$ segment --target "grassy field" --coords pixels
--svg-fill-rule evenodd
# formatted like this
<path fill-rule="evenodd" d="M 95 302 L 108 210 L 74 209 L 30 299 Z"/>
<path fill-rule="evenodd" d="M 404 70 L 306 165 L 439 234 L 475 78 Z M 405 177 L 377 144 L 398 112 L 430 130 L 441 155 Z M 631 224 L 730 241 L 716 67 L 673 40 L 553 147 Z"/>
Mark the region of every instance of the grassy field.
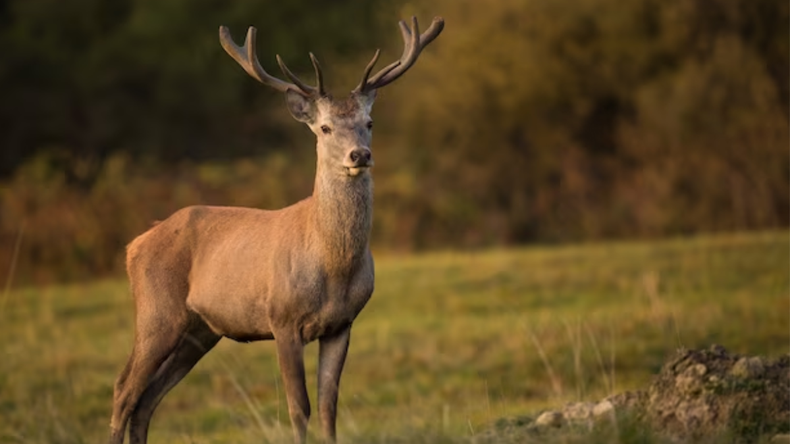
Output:
<path fill-rule="evenodd" d="M 534 413 L 569 401 L 598 399 L 612 393 L 646 386 L 665 358 L 678 347 L 701 348 L 717 343 L 741 354 L 779 355 L 790 348 L 790 237 L 786 231 L 686 238 L 653 242 L 611 243 L 378 258 L 376 292 L 354 326 L 351 349 L 342 381 L 338 425 L 342 442 L 465 442 L 503 417 Z M 133 335 L 133 311 L 125 280 L 109 280 L 78 285 L 22 289 L 0 296 L 0 442 L 41 443 L 104 442 L 108 431 L 113 381 L 129 354 Z M 152 424 L 151 443 L 210 443 L 287 442 L 292 436 L 272 342 L 240 344 L 225 339 L 163 401 Z M 307 359 L 311 399 L 315 400 L 316 345 L 308 346 Z M 310 432 L 318 430 L 315 414 Z"/>

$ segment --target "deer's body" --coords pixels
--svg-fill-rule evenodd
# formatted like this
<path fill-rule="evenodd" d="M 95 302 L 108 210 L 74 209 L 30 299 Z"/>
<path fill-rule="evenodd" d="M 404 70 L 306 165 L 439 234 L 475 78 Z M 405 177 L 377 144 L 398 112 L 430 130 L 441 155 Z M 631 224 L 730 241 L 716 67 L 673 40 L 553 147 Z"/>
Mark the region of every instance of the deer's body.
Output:
<path fill-rule="evenodd" d="M 128 271 L 131 281 L 146 287 L 133 289 L 138 303 L 149 303 L 150 297 L 141 302 L 138 293 L 168 294 L 167 298 L 180 300 L 178 310 L 165 313 L 174 316 L 198 315 L 215 334 L 239 341 L 274 339 L 276 333 L 290 330 L 306 343 L 336 332 L 350 325 L 372 294 L 374 282 L 373 261 L 367 243 L 371 221 L 371 178 L 350 185 L 345 199 L 331 199 L 322 205 L 316 202 L 323 197 L 320 193 L 282 210 L 268 211 L 248 208 L 195 206 L 182 209 L 134 240 L 128 247 Z M 288 236 L 272 236 L 271 232 L 288 233 Z"/>
<path fill-rule="evenodd" d="M 250 28 L 244 48 L 234 45 L 226 28 L 220 28 L 220 39 L 227 52 L 258 80 L 285 93 L 289 112 L 317 135 L 317 168 L 313 195 L 287 208 L 273 211 L 246 208 L 199 206 L 183 208 L 132 241 L 127 248 L 127 269 L 136 310 L 135 342 L 131 355 L 115 385 L 110 444 L 122 444 L 128 424 L 131 443 L 145 443 L 151 418 L 160 401 L 223 336 L 238 341 L 275 340 L 295 441 L 304 443 L 311 410 L 304 379 L 303 346 L 309 342 L 319 340 L 318 403 L 324 438 L 334 442 L 339 383 L 349 344 L 351 325 L 372 294 L 374 285 L 374 266 L 368 243 L 372 220 L 372 121 L 370 117 L 376 89 L 396 79 L 413 64 L 422 48 L 440 33 L 444 23 L 439 18 L 420 36 L 415 18 L 410 29 L 401 21 L 401 28 L 406 46 L 403 57 L 368 79 L 379 52 L 365 70 L 361 84 L 346 99 L 336 100 L 323 91 L 321 69 L 311 53 L 318 80 L 316 89 L 301 83 L 278 58 L 283 71 L 294 83 L 286 83 L 267 74 L 256 61 L 254 28 Z"/>

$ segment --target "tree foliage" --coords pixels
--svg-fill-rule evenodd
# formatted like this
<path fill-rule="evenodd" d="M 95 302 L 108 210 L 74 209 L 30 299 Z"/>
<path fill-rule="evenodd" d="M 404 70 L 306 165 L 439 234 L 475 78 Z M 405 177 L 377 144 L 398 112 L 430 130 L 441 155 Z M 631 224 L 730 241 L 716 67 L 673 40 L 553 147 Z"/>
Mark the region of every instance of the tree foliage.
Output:
<path fill-rule="evenodd" d="M 395 60 L 402 50 L 395 20 L 415 13 L 426 26 L 433 15 L 444 15 L 448 26 L 405 77 L 381 91 L 377 106 L 375 244 L 388 248 L 468 247 L 501 243 L 548 242 L 632 236 L 647 237 L 695 232 L 786 227 L 790 216 L 789 93 L 788 3 L 769 0 L 507 0 L 485 3 L 468 0 L 432 0 L 415 5 L 377 0 L 264 2 L 204 0 L 0 0 L 0 43 L 5 50 L 0 66 L 0 147 L 0 270 L 7 268 L 20 227 L 25 227 L 20 260 L 23 277 L 65 277 L 119 269 L 122 246 L 151 223 L 181 206 L 196 203 L 229 204 L 276 208 L 300 199 L 310 192 L 313 161 L 309 134 L 286 115 L 279 95 L 249 79 L 218 46 L 217 25 L 227 24 L 240 42 L 248 25 L 258 26 L 259 57 L 267 70 L 277 74 L 274 54 L 279 52 L 294 70 L 310 77 L 309 50 L 322 60 L 332 92 L 351 89 L 376 46 L 383 45 L 382 60 Z"/>
<path fill-rule="evenodd" d="M 413 234 L 428 244 L 445 244 L 465 238 L 472 244 L 493 240 L 509 242 L 657 235 L 708 230 L 733 230 L 786 225 L 788 216 L 787 5 L 769 1 L 707 1 L 507 0 L 482 8 L 472 1 L 437 0 L 429 8 L 445 11 L 450 25 L 439 47 L 421 60 L 421 69 L 413 73 L 408 97 L 399 96 L 400 128 L 408 128 L 408 144 L 423 162 L 416 167 L 430 191 L 409 197 L 423 211 L 412 214 L 423 219 Z"/>
<path fill-rule="evenodd" d="M 337 62 L 354 56 L 378 39 L 378 19 L 388 10 L 383 1 L 349 1 L 328 3 L 315 0 L 300 0 L 285 2 L 228 2 L 213 0 L 116 0 L 110 2 L 99 0 L 8 0 L 4 5 L 0 44 L 6 50 L 0 75 L 0 118 L 9 125 L 0 135 L 3 148 L 0 175 L 9 175 L 24 160 L 40 152 L 52 152 L 73 183 L 91 185 L 108 155 L 121 152 L 170 164 L 186 159 L 199 160 L 225 159 L 262 154 L 285 143 L 287 136 L 279 122 L 268 115 L 272 109 L 280 109 L 281 97 L 258 93 L 261 86 L 249 81 L 218 45 L 218 24 L 229 25 L 238 41 L 242 41 L 248 25 L 257 26 L 261 64 L 276 74 L 275 51 L 288 60 L 292 68 L 301 71 L 309 67 L 308 50 Z"/>

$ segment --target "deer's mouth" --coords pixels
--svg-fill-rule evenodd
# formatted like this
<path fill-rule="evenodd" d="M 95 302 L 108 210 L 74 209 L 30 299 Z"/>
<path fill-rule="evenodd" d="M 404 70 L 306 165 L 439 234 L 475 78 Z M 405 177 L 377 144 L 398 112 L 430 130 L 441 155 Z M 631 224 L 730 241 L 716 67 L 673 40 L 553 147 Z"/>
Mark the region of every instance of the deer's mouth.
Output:
<path fill-rule="evenodd" d="M 347 175 L 347 176 L 354 177 L 359 175 L 366 171 L 371 167 L 372 167 L 372 162 L 367 163 L 369 164 L 363 165 L 358 165 L 351 167 L 346 167 L 344 168 Z"/>

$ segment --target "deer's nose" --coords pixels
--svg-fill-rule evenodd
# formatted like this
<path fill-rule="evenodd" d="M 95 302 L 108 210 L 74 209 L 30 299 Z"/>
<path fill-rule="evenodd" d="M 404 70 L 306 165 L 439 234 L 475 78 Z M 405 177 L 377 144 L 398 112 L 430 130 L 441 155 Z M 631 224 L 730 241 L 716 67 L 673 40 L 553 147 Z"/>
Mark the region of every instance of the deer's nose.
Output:
<path fill-rule="evenodd" d="M 372 154 L 369 148 L 358 148 L 353 150 L 349 154 L 349 158 L 354 167 L 358 167 L 369 166 L 372 162 Z"/>

